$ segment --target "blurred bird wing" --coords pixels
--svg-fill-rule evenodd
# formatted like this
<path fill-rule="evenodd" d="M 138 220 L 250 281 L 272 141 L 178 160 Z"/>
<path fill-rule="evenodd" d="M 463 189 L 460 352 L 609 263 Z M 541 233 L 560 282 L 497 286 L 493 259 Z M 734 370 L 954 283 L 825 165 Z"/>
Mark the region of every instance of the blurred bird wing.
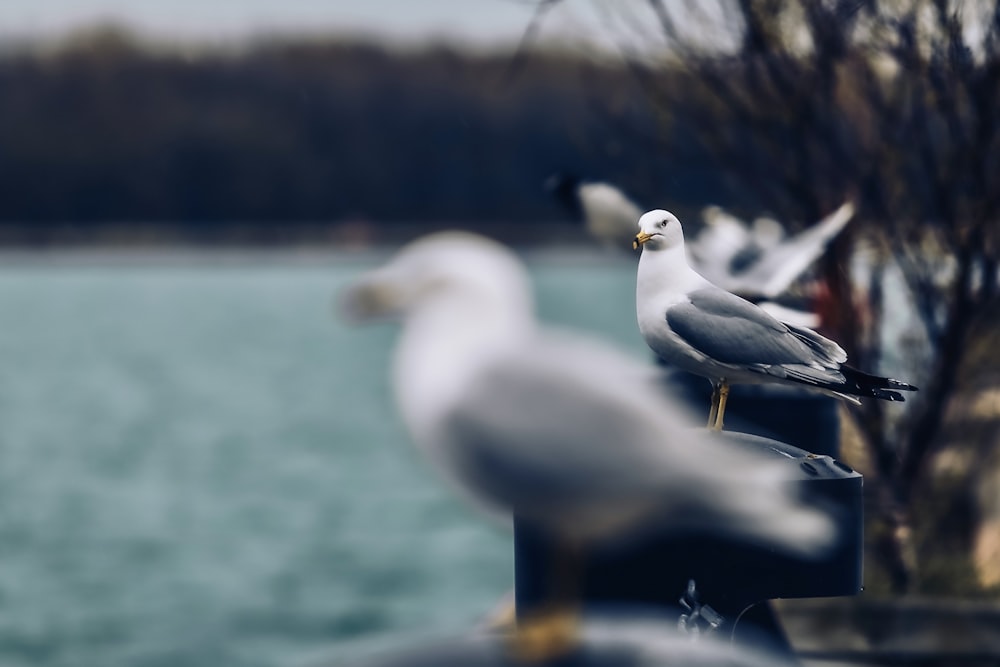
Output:
<path fill-rule="evenodd" d="M 769 298 L 773 298 L 785 292 L 796 279 L 823 254 L 828 243 L 839 234 L 854 215 L 854 205 L 850 202 L 846 202 L 835 211 L 815 225 L 766 250 L 757 262 L 744 272 L 733 278 L 734 282 L 733 286 L 727 286 L 733 291 L 758 295 Z"/>
<path fill-rule="evenodd" d="M 523 505 L 534 507 L 580 503 L 593 498 L 648 492 L 660 486 L 670 470 L 664 465 L 674 423 L 679 430 L 687 424 L 678 407 L 676 415 L 664 414 L 652 423 L 641 404 L 643 393 L 655 396 L 658 390 L 646 372 L 640 373 L 633 365 L 609 366 L 602 359 L 571 353 L 562 347 L 540 342 L 535 348 L 502 358 L 482 371 L 451 414 L 447 428 L 465 444 L 458 467 L 475 478 L 474 486 L 487 490 L 496 502 L 513 507 Z M 664 441 L 663 448 L 651 446 L 658 438 Z"/>
<path fill-rule="evenodd" d="M 500 360 L 483 373 L 451 415 L 448 428 L 464 443 L 456 463 L 473 486 L 489 496 L 488 500 L 526 516 L 559 517 L 564 524 L 579 516 L 583 521 L 630 522 L 642 516 L 661 515 L 682 528 L 698 526 L 776 544 L 792 551 L 810 552 L 828 542 L 830 531 L 827 519 L 797 505 L 787 487 L 788 469 L 758 454 L 716 440 L 704 430 L 691 428 L 694 419 L 667 397 L 661 384 L 644 368 L 600 345 L 582 344 L 556 338 L 541 342 L 529 351 Z"/>

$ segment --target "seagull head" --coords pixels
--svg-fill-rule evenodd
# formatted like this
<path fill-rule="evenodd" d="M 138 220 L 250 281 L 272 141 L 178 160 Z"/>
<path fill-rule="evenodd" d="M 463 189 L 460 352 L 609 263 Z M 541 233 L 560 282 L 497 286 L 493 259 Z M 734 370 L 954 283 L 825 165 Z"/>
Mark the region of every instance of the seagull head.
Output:
<path fill-rule="evenodd" d="M 647 212 L 640 217 L 638 223 L 639 231 L 633 242 L 633 248 L 637 250 L 641 247 L 653 250 L 667 249 L 682 246 L 684 242 L 681 224 L 677 217 L 670 212 L 660 209 L 656 209 Z"/>
<path fill-rule="evenodd" d="M 477 235 L 463 232 L 443 232 L 423 237 L 405 246 L 385 265 L 364 275 L 343 293 L 340 306 L 343 313 L 349 320 L 357 322 L 405 320 L 414 313 L 434 308 L 443 304 L 470 309 L 497 309 L 509 312 L 531 313 L 532 307 L 531 287 L 526 272 L 514 253 L 499 243 Z"/>

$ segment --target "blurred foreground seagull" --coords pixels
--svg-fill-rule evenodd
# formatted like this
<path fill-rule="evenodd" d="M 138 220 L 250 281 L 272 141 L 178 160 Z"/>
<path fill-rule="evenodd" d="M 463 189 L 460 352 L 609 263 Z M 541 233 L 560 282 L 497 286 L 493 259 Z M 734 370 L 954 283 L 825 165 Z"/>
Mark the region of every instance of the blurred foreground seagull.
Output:
<path fill-rule="evenodd" d="M 757 306 L 713 284 L 688 266 L 681 223 L 674 215 L 664 210 L 653 210 L 642 215 L 638 221 L 639 231 L 634 241 L 634 249 L 642 249 L 637 272 L 636 306 L 639 329 L 647 344 L 664 360 L 682 369 L 708 378 L 714 387 L 708 426 L 721 430 L 729 385 L 735 383 L 775 383 L 805 386 L 858 403 L 857 395 L 903 402 L 901 391 L 915 391 L 916 387 L 899 381 L 867 374 L 845 365 L 848 356 L 838 344 L 807 328 L 779 322 Z"/>
<path fill-rule="evenodd" d="M 834 537 L 827 517 L 795 504 L 785 465 L 720 440 L 708 431 L 686 427 L 692 420 L 662 392 L 655 370 L 589 338 L 541 327 L 534 319 L 532 290 L 524 268 L 511 251 L 494 242 L 467 233 L 449 232 L 427 236 L 403 248 L 387 265 L 368 274 L 347 291 L 342 305 L 352 320 L 401 320 L 404 326 L 395 352 L 393 383 L 402 417 L 416 445 L 457 487 L 478 504 L 531 523 L 558 541 L 568 557 L 587 544 L 615 542 L 647 530 L 706 531 L 809 555 L 819 553 Z M 566 649 L 575 637 L 576 617 L 572 606 L 554 606 L 534 619 L 519 618 L 511 641 L 517 655 L 536 658 Z M 578 570 L 564 563 L 562 578 Z"/>
<path fill-rule="evenodd" d="M 731 638 L 714 634 L 689 634 L 665 622 L 663 614 L 616 610 L 612 613 L 594 614 L 580 626 L 579 647 L 570 660 L 560 660 L 555 664 L 570 667 L 800 667 L 801 663 L 792 655 L 769 650 L 765 640 L 750 633 L 748 637 Z M 496 636 L 484 633 L 472 633 L 447 641 L 439 641 L 423 646 L 405 646 L 353 665 L 359 667 L 510 667 L 515 663 L 497 655 Z"/>

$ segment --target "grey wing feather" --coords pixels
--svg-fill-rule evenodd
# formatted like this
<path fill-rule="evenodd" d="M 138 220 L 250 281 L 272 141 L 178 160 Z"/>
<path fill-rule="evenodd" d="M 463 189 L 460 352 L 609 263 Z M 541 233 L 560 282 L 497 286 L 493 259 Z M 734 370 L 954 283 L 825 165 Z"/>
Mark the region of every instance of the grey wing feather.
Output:
<path fill-rule="evenodd" d="M 836 343 L 810 329 L 778 321 L 765 311 L 742 298 L 720 289 L 702 289 L 689 294 L 690 302 L 701 311 L 729 318 L 735 318 L 752 321 L 767 329 L 783 333 L 789 333 L 801 342 L 818 357 L 817 361 L 825 365 L 835 366 L 845 362 L 847 358 L 846 352 Z"/>
<path fill-rule="evenodd" d="M 705 313 L 725 317 L 751 321 L 762 327 L 779 332 L 785 332 L 787 327 L 760 308 L 740 297 L 719 288 L 703 288 L 690 293 L 688 296 L 690 303 Z"/>
<path fill-rule="evenodd" d="M 455 462 L 495 502 L 505 506 L 545 507 L 634 493 L 662 486 L 665 472 L 659 451 L 649 450 L 645 465 L 634 465 L 643 458 L 642 444 L 650 440 L 641 422 L 636 422 L 628 402 L 634 400 L 634 393 L 607 391 L 585 377 L 573 378 L 574 368 L 563 366 L 561 373 L 548 372 L 547 360 L 539 358 L 533 363 L 518 363 L 518 359 L 492 368 L 479 385 L 472 387 L 450 417 L 448 426 L 466 443 Z M 614 386 L 614 378 L 603 377 Z M 619 456 L 629 449 L 630 456 Z"/>
<path fill-rule="evenodd" d="M 821 357 L 824 365 L 835 366 L 847 361 L 847 354 L 837 343 L 807 328 L 786 324 L 790 332 L 809 347 L 815 353 Z"/>
<path fill-rule="evenodd" d="M 788 469 L 743 448 L 731 448 L 706 436 L 703 429 L 687 429 L 690 417 L 683 408 L 667 399 L 657 400 L 658 386 L 639 379 L 629 360 L 618 355 L 561 356 L 559 348 L 540 344 L 529 352 L 493 365 L 463 396 L 460 406 L 453 410 L 446 426 L 461 446 L 451 455 L 465 480 L 486 500 L 515 511 L 519 516 L 553 521 L 564 530 L 590 532 L 595 524 L 627 528 L 653 508 L 684 525 L 699 525 L 808 552 L 828 541 L 829 525 L 823 517 L 796 507 L 782 490 Z"/>
<path fill-rule="evenodd" d="M 793 364 L 812 364 L 815 358 L 807 344 L 791 333 L 788 327 L 779 322 L 757 307 L 725 291 L 716 289 L 702 289 L 689 294 L 690 303 L 677 305 L 667 309 L 666 320 L 672 330 L 694 348 L 719 362 L 743 366 Z"/>

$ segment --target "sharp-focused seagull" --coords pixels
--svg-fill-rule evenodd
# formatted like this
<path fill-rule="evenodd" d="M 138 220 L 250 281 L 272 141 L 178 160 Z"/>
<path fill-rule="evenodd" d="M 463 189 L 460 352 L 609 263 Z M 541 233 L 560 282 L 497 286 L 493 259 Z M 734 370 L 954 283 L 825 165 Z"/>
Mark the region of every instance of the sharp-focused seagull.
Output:
<path fill-rule="evenodd" d="M 827 517 L 797 505 L 785 483 L 788 468 L 716 438 L 708 431 L 688 427 L 694 421 L 664 394 L 656 372 L 613 348 L 575 333 L 540 327 L 535 320 L 531 286 L 523 266 L 512 252 L 499 244 L 468 233 L 446 232 L 422 238 L 403 248 L 388 264 L 360 279 L 344 296 L 344 311 L 355 320 L 401 320 L 403 325 L 393 364 L 393 384 L 402 418 L 417 446 L 457 488 L 476 503 L 507 516 L 515 514 L 565 544 L 579 545 L 614 540 L 649 529 L 703 530 L 806 554 L 817 553 L 833 536 Z"/>
<path fill-rule="evenodd" d="M 701 273 L 720 286 L 758 304 L 775 317 L 804 326 L 816 326 L 819 320 L 814 314 L 782 305 L 776 302 L 820 256 L 853 216 L 854 205 L 848 202 L 817 224 L 788 238 L 781 224 L 771 218 L 759 217 L 749 225 L 717 206 L 706 207 L 701 214 L 706 225 L 687 247 L 689 261 Z M 582 221 L 589 235 L 604 245 L 626 251 L 635 235 L 635 223 L 643 210 L 620 189 L 606 182 L 587 181 L 562 173 L 556 173 L 546 181 L 546 187 L 571 213 Z"/>
<path fill-rule="evenodd" d="M 647 344 L 666 362 L 709 379 L 714 387 L 709 427 L 721 429 L 730 383 L 778 383 L 805 386 L 858 403 L 857 395 L 895 401 L 905 400 L 899 391 L 913 391 L 917 388 L 899 381 L 867 374 L 846 365 L 847 355 L 839 345 L 810 329 L 780 322 L 757 306 L 715 285 L 690 267 L 687 261 L 681 224 L 674 215 L 664 210 L 652 210 L 640 216 L 634 247 L 642 250 L 637 273 L 636 306 L 639 329 Z"/>

